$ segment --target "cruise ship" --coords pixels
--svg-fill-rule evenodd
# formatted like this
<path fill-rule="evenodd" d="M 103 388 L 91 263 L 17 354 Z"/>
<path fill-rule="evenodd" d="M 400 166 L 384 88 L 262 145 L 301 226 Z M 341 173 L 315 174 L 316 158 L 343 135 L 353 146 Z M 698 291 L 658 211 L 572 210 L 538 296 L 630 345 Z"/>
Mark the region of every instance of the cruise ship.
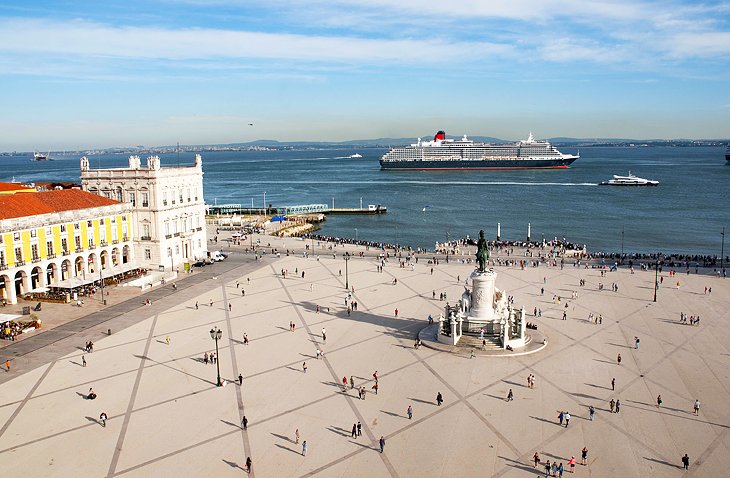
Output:
<path fill-rule="evenodd" d="M 580 156 L 561 153 L 547 141 L 534 139 L 531 132 L 527 140 L 506 144 L 496 144 L 470 141 L 466 136 L 459 140 L 447 139 L 444 131 L 438 131 L 432 141 L 423 141 L 419 138 L 417 143 L 404 147 L 394 147 L 380 159 L 381 170 L 457 170 L 476 169 L 480 170 L 568 168 Z"/>

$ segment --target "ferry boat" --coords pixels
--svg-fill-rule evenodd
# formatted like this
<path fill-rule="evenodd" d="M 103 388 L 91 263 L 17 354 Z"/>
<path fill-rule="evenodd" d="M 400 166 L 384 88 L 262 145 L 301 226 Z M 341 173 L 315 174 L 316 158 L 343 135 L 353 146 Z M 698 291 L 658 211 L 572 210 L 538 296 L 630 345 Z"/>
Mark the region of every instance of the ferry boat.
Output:
<path fill-rule="evenodd" d="M 629 172 L 628 176 L 624 176 L 614 175 L 612 180 L 601 182 L 600 185 L 619 186 L 659 186 L 659 181 L 640 178 L 631 174 L 631 172 Z"/>
<path fill-rule="evenodd" d="M 45 155 L 37 152 L 34 152 L 33 161 L 48 161 L 49 159 L 48 154 Z"/>
<path fill-rule="evenodd" d="M 357 153 L 350 155 L 349 158 L 362 158 L 363 156 Z"/>
<path fill-rule="evenodd" d="M 568 168 L 580 155 L 563 154 L 548 142 L 543 140 L 535 140 L 531 132 L 527 139 L 513 143 L 503 144 L 476 142 L 469 140 L 465 134 L 461 140 L 447 139 L 444 131 L 438 131 L 432 141 L 421 141 L 420 137 L 417 143 L 404 147 L 394 147 L 380 159 L 381 170 L 466 170 L 470 169 L 487 170 L 514 169 L 543 169 Z"/>

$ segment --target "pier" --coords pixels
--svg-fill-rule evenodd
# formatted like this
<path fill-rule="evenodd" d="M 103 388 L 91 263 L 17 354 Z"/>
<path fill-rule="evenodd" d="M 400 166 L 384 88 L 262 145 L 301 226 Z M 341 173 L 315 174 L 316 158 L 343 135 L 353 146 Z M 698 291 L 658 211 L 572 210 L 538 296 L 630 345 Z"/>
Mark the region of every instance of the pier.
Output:
<path fill-rule="evenodd" d="M 314 214 L 363 214 L 367 215 L 387 213 L 387 207 L 380 205 L 368 205 L 367 207 L 353 208 L 337 208 L 331 207 L 326 204 L 297 205 L 292 206 L 252 208 L 244 207 L 240 204 L 224 204 L 220 205 L 207 206 L 207 215 L 220 216 L 251 215 L 286 215 L 288 216 Z"/>

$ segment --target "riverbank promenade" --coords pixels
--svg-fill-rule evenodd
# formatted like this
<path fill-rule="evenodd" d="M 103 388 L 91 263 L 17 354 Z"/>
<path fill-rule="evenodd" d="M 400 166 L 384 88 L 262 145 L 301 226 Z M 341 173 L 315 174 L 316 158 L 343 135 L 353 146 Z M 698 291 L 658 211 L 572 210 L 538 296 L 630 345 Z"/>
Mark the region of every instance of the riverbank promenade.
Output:
<path fill-rule="evenodd" d="M 573 476 L 614 477 L 718 477 L 730 470 L 730 281 L 706 275 L 664 272 L 654 303 L 654 271 L 605 271 L 573 267 L 496 267 L 498 288 L 509 294 L 548 339 L 547 347 L 530 355 L 499 357 L 413 347 L 416 334 L 443 310 L 442 292 L 453 305 L 475 265 L 453 260 L 430 265 L 426 254 L 411 266 L 391 257 L 379 273 L 380 260 L 374 256 L 358 257 L 363 247 L 320 248 L 308 255 L 267 254 L 260 258 L 234 252 L 228 259 L 163 286 L 115 305 L 113 317 L 103 310 L 60 326 L 55 341 L 42 338 L 49 330 L 0 349 L 3 364 L 11 357 L 10 370 L 0 371 L 0 458 L 4 476 L 43 477 L 247 476 L 246 459 L 251 457 L 250 477 L 440 477 L 463 476 L 526 477 L 545 476 L 545 461 L 562 463 L 567 473 L 572 456 L 577 462 Z M 217 349 L 210 330 L 221 329 L 216 364 L 208 357 Z M 681 314 L 700 318 L 698 326 L 680 321 Z M 571 414 L 569 424 L 558 422 L 561 411 Z M 620 401 L 619 413 L 611 413 L 610 401 Z M 691 461 L 687 472 L 681 464 L 685 453 Z M 580 465 L 582 448 L 587 448 L 586 465 Z M 225 386 L 216 386 L 218 367 Z M 304 241 L 289 240 L 302 251 Z M 93 340 L 93 353 L 83 350 Z M 535 469 L 535 451 L 542 461 Z M 86 399 L 92 388 L 97 398 Z M 345 250 L 354 255 L 346 263 Z"/>

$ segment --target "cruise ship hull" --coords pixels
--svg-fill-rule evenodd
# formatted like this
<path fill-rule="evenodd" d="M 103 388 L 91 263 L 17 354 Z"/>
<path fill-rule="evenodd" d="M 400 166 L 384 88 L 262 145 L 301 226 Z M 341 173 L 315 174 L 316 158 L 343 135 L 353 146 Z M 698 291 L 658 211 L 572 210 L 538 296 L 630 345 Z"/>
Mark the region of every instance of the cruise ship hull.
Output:
<path fill-rule="evenodd" d="M 400 160 L 380 161 L 381 170 L 498 170 L 521 169 L 563 169 L 568 168 L 578 157 L 572 157 L 570 158 L 502 160 L 497 159 L 483 160 Z"/>

